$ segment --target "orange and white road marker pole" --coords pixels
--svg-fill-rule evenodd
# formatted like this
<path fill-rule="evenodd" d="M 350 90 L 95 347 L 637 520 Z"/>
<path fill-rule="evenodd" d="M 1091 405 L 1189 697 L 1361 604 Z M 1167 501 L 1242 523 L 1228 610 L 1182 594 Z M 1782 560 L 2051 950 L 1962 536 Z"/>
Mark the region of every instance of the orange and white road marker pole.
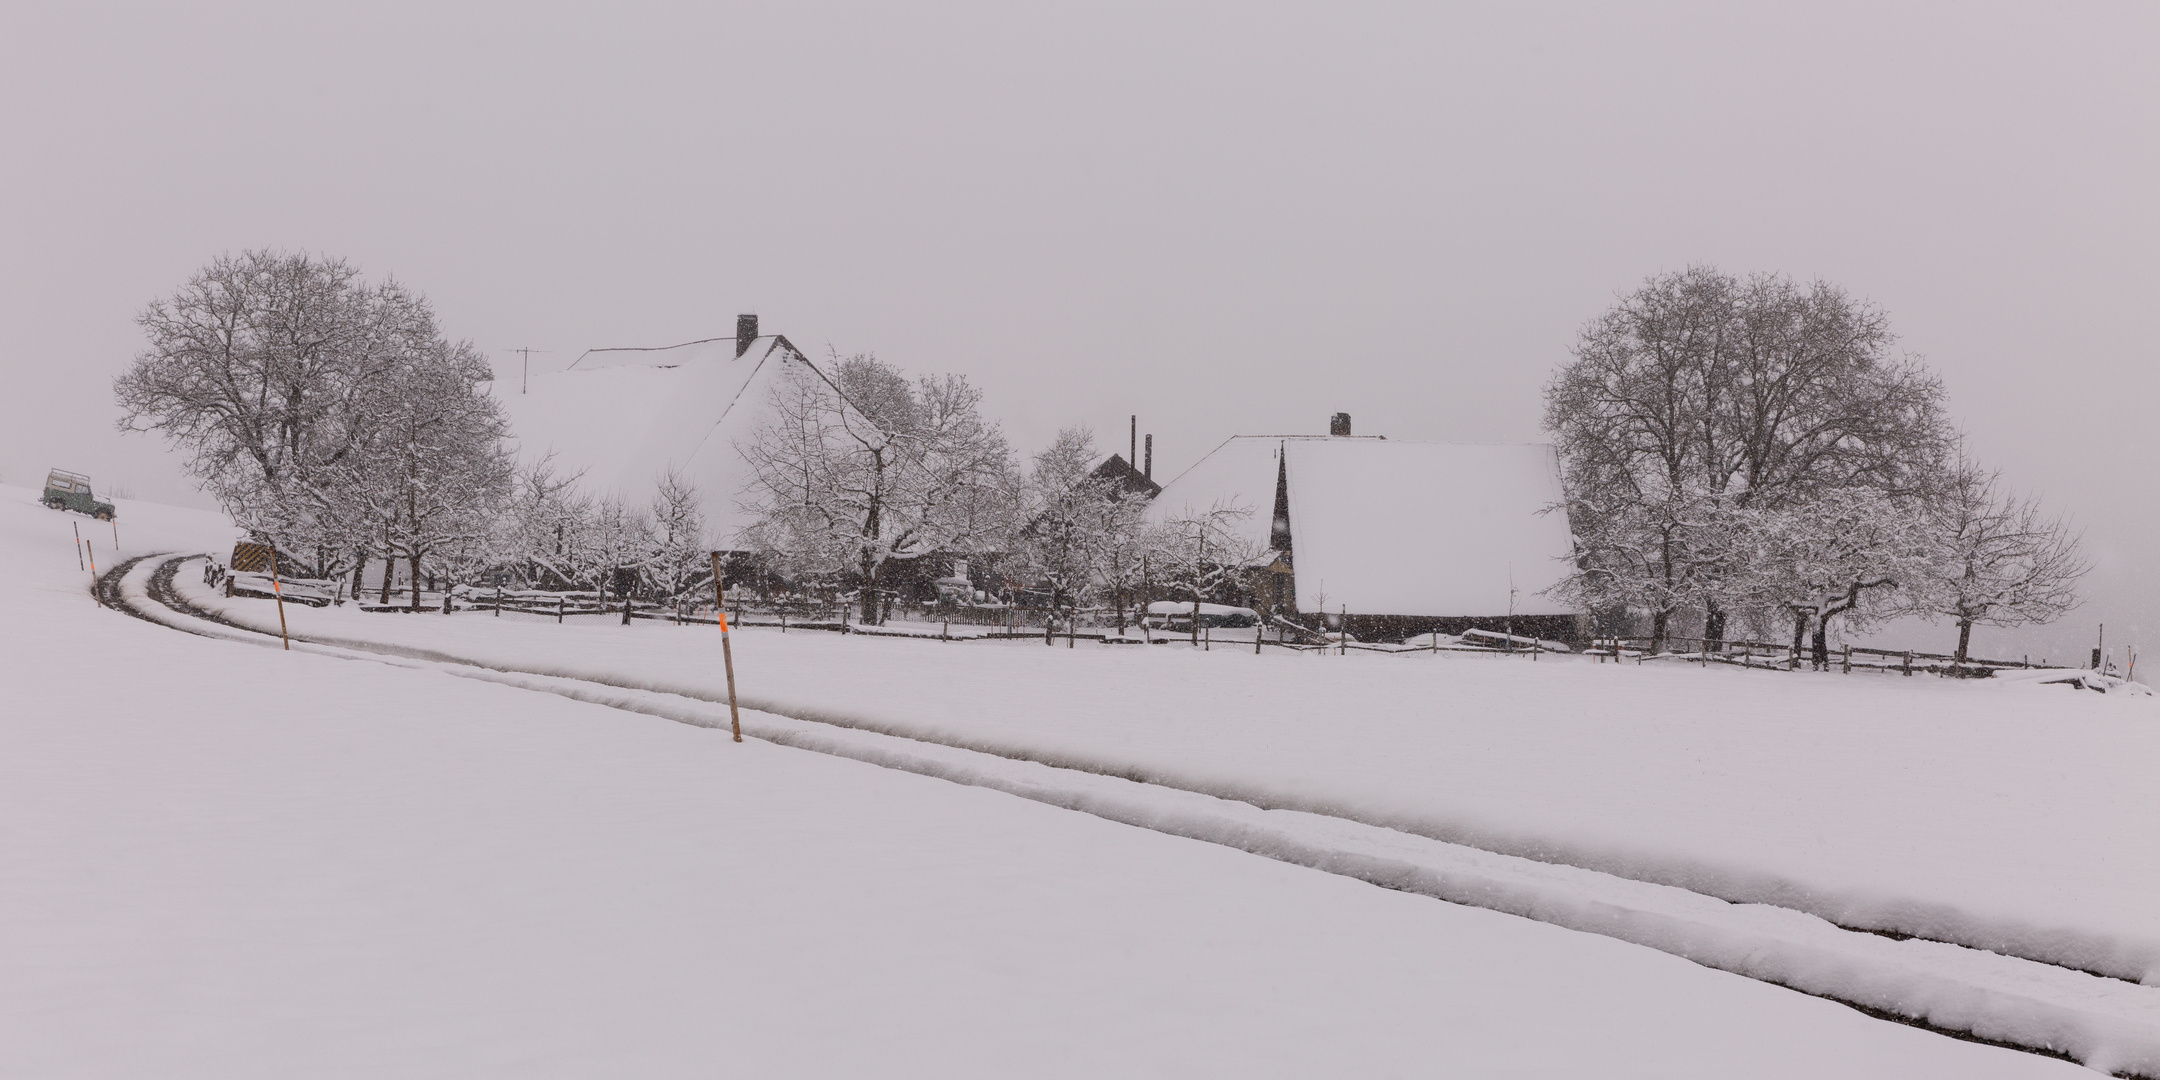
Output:
<path fill-rule="evenodd" d="M 724 584 L 721 552 L 713 551 L 711 556 L 716 595 L 716 615 L 722 634 L 723 657 L 726 674 L 733 740 L 738 743 L 742 741 L 731 650 L 729 631 L 724 602 Z"/>
<path fill-rule="evenodd" d="M 99 575 L 95 562 L 94 552 L 87 541 L 82 540 L 79 535 L 79 526 L 76 526 L 78 542 L 80 546 L 80 554 L 88 558 L 89 570 L 93 579 L 92 596 L 95 603 L 102 607 L 102 600 L 98 597 L 95 586 L 96 581 Z"/>
<path fill-rule="evenodd" d="M 270 549 L 270 566 L 273 582 L 273 592 L 277 605 L 284 650 L 289 651 L 290 645 L 282 596 L 276 553 L 273 545 Z"/>

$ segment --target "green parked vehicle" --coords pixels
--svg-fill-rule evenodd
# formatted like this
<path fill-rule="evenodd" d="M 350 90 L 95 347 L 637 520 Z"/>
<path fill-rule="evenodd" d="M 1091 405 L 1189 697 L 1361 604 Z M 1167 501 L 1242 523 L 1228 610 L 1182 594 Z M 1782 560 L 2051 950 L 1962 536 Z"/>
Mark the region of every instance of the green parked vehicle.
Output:
<path fill-rule="evenodd" d="M 58 510 L 71 510 L 89 515 L 101 520 L 111 520 L 117 515 L 114 504 L 98 501 L 94 498 L 89 476 L 54 468 L 47 477 L 42 500 L 47 507 Z"/>

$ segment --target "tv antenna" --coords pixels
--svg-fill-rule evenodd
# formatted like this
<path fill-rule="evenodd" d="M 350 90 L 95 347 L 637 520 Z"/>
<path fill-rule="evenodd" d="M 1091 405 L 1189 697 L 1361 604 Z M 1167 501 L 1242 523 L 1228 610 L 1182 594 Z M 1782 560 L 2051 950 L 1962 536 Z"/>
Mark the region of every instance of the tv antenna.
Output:
<path fill-rule="evenodd" d="M 527 393 L 529 388 L 529 355 L 536 352 L 546 354 L 554 350 L 539 349 L 527 347 L 519 347 L 506 350 L 519 353 L 522 359 L 521 368 L 521 395 Z"/>

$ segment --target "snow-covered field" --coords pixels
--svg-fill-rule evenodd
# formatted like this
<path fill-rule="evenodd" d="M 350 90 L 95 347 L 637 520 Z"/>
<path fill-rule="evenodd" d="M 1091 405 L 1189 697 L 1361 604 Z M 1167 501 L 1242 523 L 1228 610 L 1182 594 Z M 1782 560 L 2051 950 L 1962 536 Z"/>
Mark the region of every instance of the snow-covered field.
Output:
<path fill-rule="evenodd" d="M 24 489 L 0 488 L 0 687 L 0 1074 L 11 1075 L 777 1075 L 2068 1075 L 2061 1062 L 1954 1041 L 1613 940 L 1432 900 L 966 786 L 439 673 L 191 638 L 94 606 L 68 543 L 73 520 L 113 559 L 105 527 L 40 509 Z M 2156 721 L 2151 704 L 2055 689 L 1627 668 L 1467 657 L 1275 656 L 1128 647 L 916 642 L 749 630 L 734 637 L 747 701 L 1417 827 L 1418 831 L 1712 886 L 1787 888 L 1787 899 L 1860 906 L 2150 967 L 2155 854 L 2136 797 L 2149 791 Z M 296 632 L 402 643 L 520 667 L 709 692 L 721 679 L 713 629 L 289 609 Z M 211 516 L 123 502 L 120 554 L 222 548 L 230 537 Z M 234 614 L 275 624 L 266 603 L 234 601 Z"/>
<path fill-rule="evenodd" d="M 2160 699 L 1985 681 L 1598 664 L 1588 658 L 1268 653 L 1008 642 L 937 643 L 748 628 L 734 635 L 738 681 L 745 704 L 786 715 L 839 722 L 1216 793 L 1266 806 L 1318 810 L 1501 852 L 1565 862 L 1736 900 L 1793 906 L 1845 925 L 1950 941 L 2160 984 L 2160 830 L 2150 806 L 2160 762 Z M 368 614 L 351 609 L 288 609 L 293 632 L 321 638 L 391 643 L 487 663 L 712 698 L 725 692 L 714 628 L 510 617 Z M 183 576 L 196 601 L 271 631 L 277 616 L 263 600 L 222 600 Z"/>

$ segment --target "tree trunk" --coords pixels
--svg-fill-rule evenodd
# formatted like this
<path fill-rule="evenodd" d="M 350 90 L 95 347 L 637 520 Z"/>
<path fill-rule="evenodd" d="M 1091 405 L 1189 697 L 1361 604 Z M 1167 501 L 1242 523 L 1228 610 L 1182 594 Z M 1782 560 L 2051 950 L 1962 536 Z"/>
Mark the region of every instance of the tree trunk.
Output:
<path fill-rule="evenodd" d="M 870 554 L 866 553 L 861 558 L 860 568 L 862 579 L 860 602 L 860 623 L 865 626 L 875 625 L 878 620 L 878 604 L 877 593 L 874 585 L 878 566 Z"/>
<path fill-rule="evenodd" d="M 1651 639 L 1649 649 L 1650 655 L 1656 655 L 1662 652 L 1668 629 L 1669 620 L 1671 612 L 1667 610 L 1659 610 L 1652 613 Z"/>
<path fill-rule="evenodd" d="M 1708 603 L 1706 607 L 1706 614 L 1703 635 L 1706 650 L 1714 652 L 1721 652 L 1727 624 L 1727 613 L 1714 603 Z"/>
<path fill-rule="evenodd" d="M 351 595 L 356 602 L 362 593 L 364 572 L 368 559 L 368 551 L 364 546 L 356 551 L 356 563 L 352 574 Z"/>
<path fill-rule="evenodd" d="M 1961 667 L 1967 663 L 1970 632 L 1973 624 L 1972 619 L 1963 619 L 1958 622 L 1959 636 L 1955 654 L 1954 664 Z"/>
<path fill-rule="evenodd" d="M 1794 614 L 1794 626 L 1791 650 L 1790 668 L 1797 671 L 1800 666 L 1804 640 L 1809 621 L 1809 613 L 1804 609 L 1795 609 Z"/>
<path fill-rule="evenodd" d="M 420 564 L 421 555 L 416 547 L 409 555 L 409 564 L 412 588 L 409 610 L 416 613 L 421 609 L 420 594 L 421 575 Z"/>
<path fill-rule="evenodd" d="M 1817 619 L 1811 642 L 1813 664 L 1816 670 L 1827 671 L 1829 664 L 1829 654 L 1827 644 L 1827 619 Z"/>

